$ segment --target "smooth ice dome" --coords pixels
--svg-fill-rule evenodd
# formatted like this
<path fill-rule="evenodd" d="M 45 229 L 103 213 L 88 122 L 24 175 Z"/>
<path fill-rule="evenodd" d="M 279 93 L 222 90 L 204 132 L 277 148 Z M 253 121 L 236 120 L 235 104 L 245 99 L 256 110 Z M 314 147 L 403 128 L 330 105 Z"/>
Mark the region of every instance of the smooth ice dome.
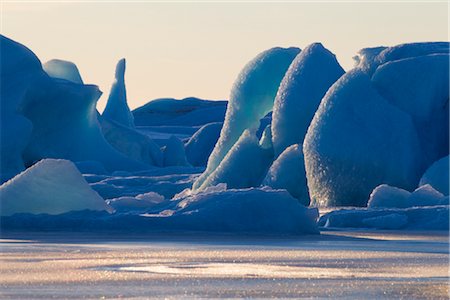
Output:
<path fill-rule="evenodd" d="M 223 123 L 219 122 L 210 123 L 203 126 L 192 136 L 186 144 L 185 148 L 187 159 L 190 164 L 194 166 L 206 166 L 209 157 L 220 135 Z"/>
<path fill-rule="evenodd" d="M 164 166 L 187 166 L 190 164 L 187 162 L 186 155 L 184 145 L 176 136 L 171 136 L 168 141 L 163 151 L 164 159 Z"/>
<path fill-rule="evenodd" d="M 79 84 L 83 84 L 83 81 L 77 67 L 73 62 L 62 60 L 57 59 L 53 59 L 42 65 L 43 69 L 50 77 L 54 78 L 67 80 Z"/>
<path fill-rule="evenodd" d="M 207 167 L 205 171 L 194 184 L 194 189 L 199 188 L 215 170 L 246 129 L 250 129 L 256 132 L 260 124 L 260 120 L 272 110 L 274 99 L 281 81 L 289 66 L 295 57 L 301 50 L 297 48 L 272 48 L 263 52 L 247 64 L 238 76 L 232 88 L 223 127 L 221 131 L 220 137 L 213 151 L 208 160 Z"/>
<path fill-rule="evenodd" d="M 113 82 L 106 106 L 103 112 L 102 116 L 105 118 L 118 123 L 126 127 L 134 128 L 135 127 L 133 115 L 130 110 L 127 103 L 127 97 L 126 93 L 125 80 L 124 81 L 126 63 L 125 59 L 121 59 L 117 64 L 116 68 L 115 77 L 115 81 Z"/>
<path fill-rule="evenodd" d="M 404 208 L 409 207 L 409 198 L 411 195 L 411 193 L 403 189 L 383 184 L 376 187 L 372 192 L 369 199 L 368 204 L 368 208 L 378 208 L 382 207 L 387 208 Z"/>
<path fill-rule="evenodd" d="M 18 213 L 45 214 L 60 214 L 71 211 L 88 210 L 104 211 L 113 212 L 112 208 L 106 204 L 104 200 L 93 190 L 90 187 L 72 162 L 65 160 L 46 159 L 40 161 L 4 184 L 0 188 L 0 199 L 1 215 L 6 216 Z"/>
<path fill-rule="evenodd" d="M 411 190 L 415 188 L 420 178 L 421 168 L 417 163 L 421 158 L 420 146 L 417 134 L 410 116 L 389 103 L 374 89 L 369 77 L 359 70 L 355 69 L 342 76 L 329 90 L 322 101 L 315 115 L 306 135 L 303 148 L 308 185 L 312 201 L 325 206 L 365 206 L 369 195 L 374 188 L 383 183 Z"/>
<path fill-rule="evenodd" d="M 274 147 L 275 157 L 281 154 L 288 146 L 299 143 L 303 143 L 304 137 L 311 121 L 323 97 L 331 85 L 340 77 L 344 74 L 344 71 L 337 61 L 334 55 L 319 43 L 315 43 L 307 47 L 294 59 L 282 80 L 275 99 L 272 117 L 272 134 Z"/>
<path fill-rule="evenodd" d="M 447 196 L 449 195 L 449 156 L 446 156 L 435 162 L 428 168 L 420 180 L 419 186 L 422 186 L 428 184 L 438 191 Z"/>
<path fill-rule="evenodd" d="M 264 185 L 277 189 L 285 189 L 294 197 L 300 201 L 304 205 L 308 206 L 310 201 L 306 178 L 302 148 L 298 143 L 290 146 L 284 150 L 278 158 L 274 161 L 267 174 L 263 182 Z"/>

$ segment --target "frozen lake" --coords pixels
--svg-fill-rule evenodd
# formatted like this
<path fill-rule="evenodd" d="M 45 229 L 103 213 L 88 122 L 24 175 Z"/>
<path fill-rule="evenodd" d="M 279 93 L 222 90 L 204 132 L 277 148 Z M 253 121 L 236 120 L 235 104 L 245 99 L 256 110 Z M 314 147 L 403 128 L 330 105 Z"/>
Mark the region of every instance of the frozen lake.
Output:
<path fill-rule="evenodd" d="M 441 298 L 446 299 L 448 295 L 449 265 L 449 245 L 447 232 L 420 232 L 412 233 L 378 232 L 348 232 L 328 231 L 319 236 L 289 237 L 183 236 L 80 236 L 68 234 L 1 234 L 0 294 L 2 299 L 98 298 L 112 298 L 167 297 L 172 298 L 189 297 L 286 297 L 381 298 Z"/>

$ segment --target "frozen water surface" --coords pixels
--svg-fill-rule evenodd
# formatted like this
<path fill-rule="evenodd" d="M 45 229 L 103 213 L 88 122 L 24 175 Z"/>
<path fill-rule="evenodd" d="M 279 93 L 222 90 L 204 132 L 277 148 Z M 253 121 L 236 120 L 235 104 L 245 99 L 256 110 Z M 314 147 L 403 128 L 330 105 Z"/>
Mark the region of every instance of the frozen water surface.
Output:
<path fill-rule="evenodd" d="M 449 247 L 447 232 L 343 231 L 325 231 L 321 236 L 283 237 L 264 237 L 184 235 L 116 236 L 112 238 L 61 233 L 43 235 L 26 233 L 2 233 L 0 273 L 0 295 L 2 299 L 25 298 L 47 299 L 52 298 L 131 298 L 268 297 L 361 298 L 448 299 Z"/>

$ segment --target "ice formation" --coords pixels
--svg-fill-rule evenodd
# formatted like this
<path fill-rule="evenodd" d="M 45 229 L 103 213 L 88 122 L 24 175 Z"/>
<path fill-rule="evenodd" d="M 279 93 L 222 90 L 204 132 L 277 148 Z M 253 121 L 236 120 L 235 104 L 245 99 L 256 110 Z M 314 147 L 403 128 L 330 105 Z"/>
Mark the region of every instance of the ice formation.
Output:
<path fill-rule="evenodd" d="M 449 148 L 449 54 L 434 54 L 429 55 L 405 59 L 389 62 L 377 68 L 372 78 L 372 82 L 379 93 L 393 105 L 410 115 L 414 124 L 419 137 L 422 152 L 421 160 L 416 163 L 422 163 L 422 170 L 438 159 L 448 154 Z"/>
<path fill-rule="evenodd" d="M 97 193 L 91 189 L 80 173 L 72 162 L 65 160 L 46 159 L 40 161 L 34 165 L 7 182 L 0 186 L 0 201 L 1 215 L 6 216 L 18 213 L 47 214 L 60 214 L 71 211 L 88 210 L 93 210 L 100 211 L 105 210 L 109 212 L 113 211 Z"/>
<path fill-rule="evenodd" d="M 61 60 L 57 59 L 53 59 L 42 65 L 43 69 L 50 77 L 55 78 L 67 80 L 79 84 L 83 84 L 83 81 L 76 65 L 69 61 Z"/>
<path fill-rule="evenodd" d="M 200 191 L 208 187 L 214 186 L 224 182 L 228 188 L 242 188 L 255 187 L 260 185 L 273 159 L 273 153 L 271 149 L 264 149 L 259 145 L 259 141 L 255 135 L 248 130 L 245 130 L 241 137 L 238 140 L 224 158 L 219 165 L 203 183 L 199 188 Z"/>
<path fill-rule="evenodd" d="M 26 146 L 31 135 L 32 127 L 31 121 L 19 113 L 18 110 L 30 88 L 37 78 L 44 75 L 39 60 L 28 48 L 5 37 L 0 34 L 0 61 L 1 65 L 0 82 L 0 129 L 0 182 L 6 181 L 25 169 L 25 167 L 22 157 L 22 153 Z"/>
<path fill-rule="evenodd" d="M 311 121 L 319 105 L 321 100 L 329 88 L 338 78 L 344 74 L 344 71 L 337 61 L 334 55 L 319 43 L 315 43 L 305 48 L 293 61 L 283 79 L 278 90 L 273 109 L 272 120 L 272 132 L 275 157 L 281 154 L 288 146 L 299 143 L 303 143 L 304 137 Z"/>
<path fill-rule="evenodd" d="M 114 147 L 118 151 L 130 158 L 154 166 L 163 166 L 163 154 L 158 144 L 157 144 L 149 137 L 131 128 L 123 126 L 120 124 L 101 117 L 98 118 L 101 125 L 101 129 L 104 136 L 108 143 Z"/>
<path fill-rule="evenodd" d="M 135 127 L 133 115 L 130 110 L 127 103 L 127 97 L 126 93 L 125 80 L 124 81 L 126 63 L 125 59 L 121 59 L 117 64 L 116 68 L 115 77 L 115 81 L 113 82 L 106 106 L 102 114 L 103 117 L 107 119 L 118 123 L 126 127 L 133 128 Z"/>
<path fill-rule="evenodd" d="M 224 124 L 221 133 L 220 137 L 211 155 L 208 160 L 207 168 L 194 185 L 194 189 L 201 187 L 203 184 L 219 165 L 224 158 L 246 129 L 257 130 L 259 126 L 259 121 L 272 110 L 274 99 L 281 81 L 289 66 L 300 50 L 297 48 L 272 48 L 260 54 L 246 65 L 239 75 L 234 84 L 231 91 Z"/>
<path fill-rule="evenodd" d="M 419 185 L 422 186 L 428 184 L 438 191 L 447 196 L 449 195 L 449 155 L 435 162 L 429 167 L 423 175 L 420 181 Z"/>
<path fill-rule="evenodd" d="M 173 136 L 168 140 L 168 141 L 163 151 L 164 159 L 164 166 L 187 166 L 190 164 L 187 162 L 186 155 L 184 145 L 177 137 Z"/>
<path fill-rule="evenodd" d="M 260 146 L 264 149 L 271 149 L 273 150 L 272 134 L 271 129 L 271 124 L 268 124 L 263 131 L 259 142 Z"/>
<path fill-rule="evenodd" d="M 308 185 L 312 201 L 322 205 L 352 205 L 365 206 L 371 191 L 377 186 L 383 183 L 411 190 L 417 185 L 421 172 L 421 167 L 417 165 L 421 158 L 420 146 L 416 131 L 410 116 L 389 103 L 373 88 L 370 78 L 361 71 L 356 69 L 345 74 L 332 86 L 323 99 L 315 115 L 306 135 L 303 148 Z"/>
<path fill-rule="evenodd" d="M 220 133 L 223 123 L 219 122 L 210 123 L 203 126 L 192 136 L 186 144 L 185 148 L 187 159 L 190 164 L 194 166 L 206 166 L 207 160 L 213 149 L 220 135 Z"/>
<path fill-rule="evenodd" d="M 149 193 L 140 194 L 134 197 L 129 196 L 125 196 L 108 200 L 107 203 L 112 207 L 118 212 L 143 211 L 145 211 L 163 202 L 165 198 L 157 193 L 153 192 L 147 192 Z"/>
<path fill-rule="evenodd" d="M 310 201 L 306 179 L 306 175 L 304 165 L 304 160 L 301 146 L 298 144 L 294 144 L 285 149 L 278 158 L 274 161 L 267 174 L 263 182 L 264 185 L 277 189 L 286 189 L 292 196 L 296 198 L 304 205 L 308 206 Z"/>

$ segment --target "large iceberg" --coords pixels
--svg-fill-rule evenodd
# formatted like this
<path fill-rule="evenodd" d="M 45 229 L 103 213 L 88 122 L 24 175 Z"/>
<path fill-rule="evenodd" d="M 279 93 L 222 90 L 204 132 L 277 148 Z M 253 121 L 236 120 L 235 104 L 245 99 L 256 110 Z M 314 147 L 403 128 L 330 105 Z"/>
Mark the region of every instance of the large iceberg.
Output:
<path fill-rule="evenodd" d="M 203 184 L 219 165 L 224 158 L 246 129 L 250 129 L 256 131 L 260 125 L 259 121 L 272 110 L 275 96 L 281 81 L 289 66 L 295 57 L 301 51 L 297 48 L 273 48 L 263 52 L 247 64 L 238 76 L 232 88 L 229 101 L 224 124 L 221 133 L 220 137 L 208 161 L 206 170 L 194 184 L 194 189 L 201 187 Z"/>
<path fill-rule="evenodd" d="M 126 127 L 134 128 L 134 118 L 128 106 L 126 93 L 125 80 L 124 81 L 126 63 L 125 59 L 122 59 L 117 63 L 115 75 L 115 80 L 112 86 L 108 99 L 107 104 L 102 114 L 103 117 L 110 120 L 118 123 Z"/>
<path fill-rule="evenodd" d="M 274 161 L 267 174 L 263 182 L 263 185 L 271 187 L 275 189 L 286 189 L 292 196 L 296 198 L 304 205 L 308 206 L 310 201 L 306 178 L 302 148 L 298 143 L 290 146 L 284 150 L 278 158 Z"/>
<path fill-rule="evenodd" d="M 47 214 L 60 214 L 71 211 L 86 210 L 106 211 L 113 212 L 112 208 L 106 204 L 104 200 L 93 190 L 90 187 L 72 162 L 65 160 L 46 159 L 40 161 L 4 184 L 0 186 L 0 215 L 5 216 L 12 215 L 18 213 Z"/>
<path fill-rule="evenodd" d="M 422 154 L 417 134 L 410 116 L 385 100 L 373 87 L 369 77 L 360 70 L 355 69 L 342 76 L 330 89 L 322 101 L 315 115 L 306 135 L 303 148 L 308 185 L 312 200 L 318 204 L 331 206 L 340 205 L 355 205 L 362 206 L 366 205 L 369 194 L 375 187 L 383 183 L 411 190 L 417 185 L 421 174 L 421 166 L 416 162 L 420 162 Z"/>
<path fill-rule="evenodd" d="M 449 156 L 447 156 L 433 163 L 426 171 L 421 178 L 419 184 L 421 186 L 428 184 L 438 191 L 445 195 L 449 196 L 449 167 L 450 169 L 449 160 Z"/>
<path fill-rule="evenodd" d="M 344 74 L 344 71 L 337 61 L 334 55 L 319 43 L 315 43 L 305 48 L 294 60 L 290 66 L 281 83 L 274 104 L 272 118 L 272 132 L 275 157 L 281 154 L 285 148 L 293 144 L 302 143 L 309 125 L 319 105 L 321 100 L 329 88 L 338 78 Z"/>

